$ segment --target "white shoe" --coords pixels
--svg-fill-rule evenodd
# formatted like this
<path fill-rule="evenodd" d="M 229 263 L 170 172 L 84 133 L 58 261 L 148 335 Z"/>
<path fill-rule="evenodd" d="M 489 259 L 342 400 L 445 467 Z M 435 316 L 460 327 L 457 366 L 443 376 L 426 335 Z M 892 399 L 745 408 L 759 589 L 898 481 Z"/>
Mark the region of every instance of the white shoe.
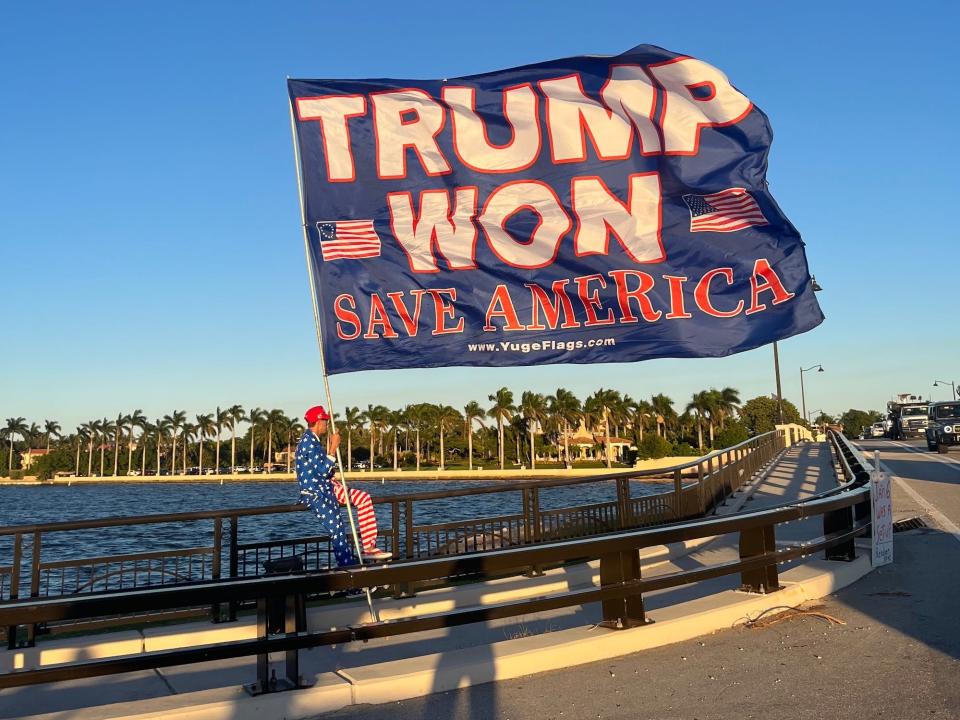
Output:
<path fill-rule="evenodd" d="M 378 548 L 363 549 L 363 557 L 364 561 L 375 562 L 385 562 L 393 558 L 393 554 L 390 552 L 381 550 Z"/>

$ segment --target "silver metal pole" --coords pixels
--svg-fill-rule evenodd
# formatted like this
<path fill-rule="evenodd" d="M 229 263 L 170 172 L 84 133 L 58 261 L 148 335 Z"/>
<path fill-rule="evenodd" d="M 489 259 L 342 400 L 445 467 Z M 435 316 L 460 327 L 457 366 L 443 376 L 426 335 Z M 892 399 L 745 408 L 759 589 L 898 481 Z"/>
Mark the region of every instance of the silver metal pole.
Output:
<path fill-rule="evenodd" d="M 805 398 L 803 376 L 804 371 L 801 366 L 800 372 L 801 388 L 802 398 L 803 416 L 806 420 Z"/>
<path fill-rule="evenodd" d="M 292 104 L 289 104 L 291 127 L 297 175 L 297 181 L 301 212 L 301 224 L 303 233 L 305 252 L 316 333 L 320 355 L 321 369 L 327 404 L 330 416 L 330 428 L 336 433 L 332 398 L 329 380 L 325 365 L 325 357 L 320 315 L 314 275 L 314 265 L 309 243 L 309 236 L 306 223 L 301 161 Z M 338 444 L 336 452 L 338 465 L 341 469 L 340 481 L 344 488 L 345 504 L 359 564 L 363 565 L 362 549 L 353 515 L 341 452 Z M 370 589 L 366 586 L 365 591 L 370 616 L 374 622 L 379 622 L 379 617 L 373 605 Z"/>

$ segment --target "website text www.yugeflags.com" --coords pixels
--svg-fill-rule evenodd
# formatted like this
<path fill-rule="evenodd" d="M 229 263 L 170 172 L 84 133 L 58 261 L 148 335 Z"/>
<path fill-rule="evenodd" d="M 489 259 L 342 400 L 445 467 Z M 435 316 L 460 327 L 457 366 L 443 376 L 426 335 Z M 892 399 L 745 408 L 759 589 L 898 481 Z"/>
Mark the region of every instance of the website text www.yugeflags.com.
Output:
<path fill-rule="evenodd" d="M 493 343 L 471 343 L 467 345 L 468 352 L 478 352 L 482 353 L 495 352 L 511 352 L 525 354 L 540 352 L 569 351 L 598 347 L 611 347 L 616 345 L 616 338 L 596 338 L 588 340 L 566 341 L 556 341 L 550 340 L 530 342 L 501 341 Z"/>

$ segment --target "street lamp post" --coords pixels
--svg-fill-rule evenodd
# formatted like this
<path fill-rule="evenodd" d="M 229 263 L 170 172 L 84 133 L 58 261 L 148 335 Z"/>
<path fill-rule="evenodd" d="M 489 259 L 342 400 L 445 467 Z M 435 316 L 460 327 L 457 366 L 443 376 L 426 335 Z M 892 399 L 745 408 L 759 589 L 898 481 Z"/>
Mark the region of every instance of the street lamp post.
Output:
<path fill-rule="evenodd" d="M 773 347 L 773 351 L 775 368 L 776 388 L 777 405 L 778 415 L 778 423 L 782 425 L 784 423 L 781 385 L 779 361 L 778 346 L 777 342 L 774 340 Z"/>
<path fill-rule="evenodd" d="M 782 396 L 779 360 L 778 345 L 777 341 L 773 341 L 773 346 L 776 386 L 777 407 L 779 424 L 784 424 Z M 815 276 L 811 276 L 811 287 L 814 293 L 820 292 L 824 289 L 817 281 Z M 802 373 L 801 375 L 801 386 L 802 384 Z"/>
<path fill-rule="evenodd" d="M 807 415 L 805 405 L 805 396 L 803 376 L 804 373 L 816 369 L 820 372 L 825 372 L 821 364 L 817 364 L 805 369 L 801 367 L 800 372 L 802 402 L 803 415 L 804 419 L 807 419 Z"/>
<path fill-rule="evenodd" d="M 938 380 L 935 380 L 933 384 L 934 387 L 941 385 L 950 385 L 952 390 L 952 399 L 956 401 L 957 397 L 956 385 L 954 382 Z"/>

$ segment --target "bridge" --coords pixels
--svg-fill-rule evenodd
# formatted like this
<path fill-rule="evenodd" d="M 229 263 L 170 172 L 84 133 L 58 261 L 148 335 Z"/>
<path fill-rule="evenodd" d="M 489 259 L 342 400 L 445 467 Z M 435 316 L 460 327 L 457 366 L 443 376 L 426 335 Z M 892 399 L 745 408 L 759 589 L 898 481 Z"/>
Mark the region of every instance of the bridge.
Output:
<path fill-rule="evenodd" d="M 9 645 L 0 673 L 0 717 L 65 717 L 134 717 L 173 713 L 193 717 L 310 716 L 357 704 L 407 700 L 410 717 L 471 715 L 478 704 L 496 707 L 496 689 L 514 682 L 582 688 L 584 673 L 597 673 L 597 660 L 646 656 L 765 614 L 870 582 L 881 570 L 851 586 L 869 572 L 869 553 L 855 536 L 870 529 L 866 477 L 870 462 L 841 436 L 828 443 L 799 443 L 782 433 L 672 471 L 673 491 L 638 507 L 630 493 L 631 474 L 614 481 L 616 499 L 544 515 L 535 501 L 544 487 L 522 483 L 523 512 L 513 520 L 517 542 L 491 549 L 480 543 L 439 554 L 436 542 L 418 554 L 413 520 L 395 523 L 385 537 L 407 559 L 386 567 L 328 573 L 309 568 L 288 576 L 242 577 L 234 571 L 234 541 L 223 543 L 223 519 L 210 516 L 229 570 L 218 579 L 72 592 L 41 574 L 45 560 L 30 560 L 30 580 L 7 573 L 8 599 L 0 607 Z M 882 443 L 881 463 L 893 472 L 899 520 L 940 526 L 955 535 L 960 494 L 954 494 L 960 463 L 927 455 L 910 446 Z M 361 604 L 323 600 L 324 593 L 366 584 L 391 587 L 378 600 L 380 622 L 372 622 Z M 138 616 L 138 627 L 75 637 L 37 634 L 128 618 Z M 157 626 L 158 613 L 212 613 L 215 619 Z M 12 528 L 21 549 L 51 529 Z M 598 713 L 609 712 L 611 696 L 592 698 Z M 473 537 L 486 538 L 492 532 L 474 519 Z M 394 518 L 405 514 L 408 498 L 395 502 Z M 13 590 L 27 584 L 33 597 L 18 598 Z M 616 683 L 617 691 L 626 702 L 629 684 Z M 573 717 L 587 713 L 588 697 Z M 435 694 L 464 687 L 457 695 Z"/>

